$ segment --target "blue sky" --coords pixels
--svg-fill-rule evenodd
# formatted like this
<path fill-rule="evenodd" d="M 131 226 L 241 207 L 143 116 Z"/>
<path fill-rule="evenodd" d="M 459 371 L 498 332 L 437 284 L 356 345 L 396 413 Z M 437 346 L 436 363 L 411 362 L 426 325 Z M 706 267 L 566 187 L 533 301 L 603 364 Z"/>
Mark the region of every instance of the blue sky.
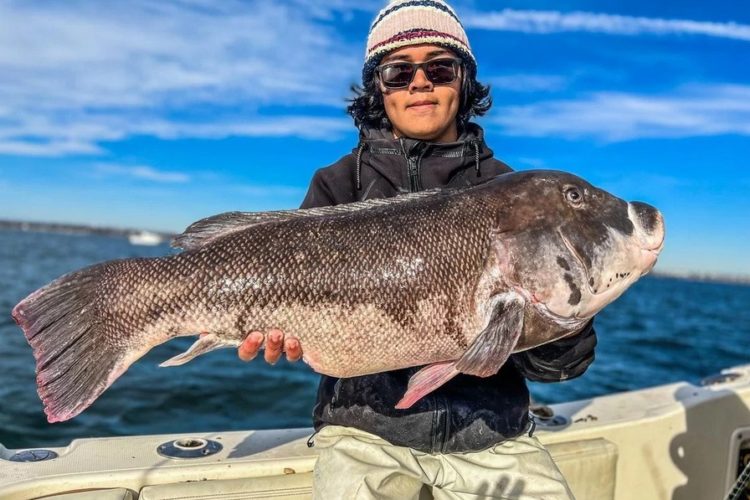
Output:
<path fill-rule="evenodd" d="M 137 0 L 102 4 L 96 1 L 0 1 L 0 218 L 69 222 L 178 231 L 196 219 L 224 211 L 293 208 L 299 204 L 314 170 L 332 163 L 356 146 L 356 132 L 343 110 L 350 84 L 358 80 L 369 22 L 384 1 L 289 1 Z M 658 270 L 750 274 L 750 160 L 750 5 L 735 0 L 631 1 L 461 1 L 452 3 L 462 17 L 479 64 L 479 79 L 493 86 L 494 108 L 480 122 L 496 155 L 517 169 L 550 168 L 573 172 L 623 198 L 651 202 L 666 214 L 668 241 Z"/>

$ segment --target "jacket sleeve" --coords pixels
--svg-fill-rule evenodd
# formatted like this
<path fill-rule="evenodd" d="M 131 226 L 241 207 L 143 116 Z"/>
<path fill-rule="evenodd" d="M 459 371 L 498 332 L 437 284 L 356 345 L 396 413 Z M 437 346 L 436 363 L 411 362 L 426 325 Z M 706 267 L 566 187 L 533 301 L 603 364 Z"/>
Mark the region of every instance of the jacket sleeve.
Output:
<path fill-rule="evenodd" d="M 594 359 L 594 351 L 597 341 L 592 319 L 579 333 L 514 355 L 511 359 L 519 370 L 527 379 L 537 382 L 557 382 L 574 378 L 583 374 Z"/>

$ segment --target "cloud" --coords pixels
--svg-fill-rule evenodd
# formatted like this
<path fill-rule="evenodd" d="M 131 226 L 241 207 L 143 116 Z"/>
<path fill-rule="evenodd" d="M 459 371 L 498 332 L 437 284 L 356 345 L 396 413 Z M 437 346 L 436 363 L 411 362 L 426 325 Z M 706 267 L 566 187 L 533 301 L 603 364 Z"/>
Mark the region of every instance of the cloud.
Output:
<path fill-rule="evenodd" d="M 36 156 L 52 156 L 101 153 L 103 142 L 119 140 L 135 135 L 153 135 L 161 138 L 290 135 L 316 138 L 343 130 L 343 118 L 320 118 L 326 107 L 340 113 L 349 82 L 354 81 L 361 67 L 361 54 L 342 41 L 333 20 L 362 8 L 338 1 L 310 9 L 300 0 L 282 3 L 267 0 L 211 2 L 196 0 L 114 2 L 103 10 L 97 2 L 74 0 L 64 3 L 0 2 L 0 73 L 13 77 L 0 79 L 0 153 Z M 272 108 L 273 115 L 261 112 Z"/>
<path fill-rule="evenodd" d="M 512 74 L 508 75 L 503 75 L 491 76 L 485 79 L 491 85 L 494 91 L 498 89 L 516 92 L 547 92 L 560 90 L 565 88 L 568 83 L 568 79 L 562 76 L 554 75 L 520 74 Z"/>
<path fill-rule="evenodd" d="M 271 118 L 261 118 L 251 121 L 230 121 L 214 123 L 177 123 L 166 121 L 154 121 L 140 124 L 138 128 L 140 132 L 164 139 L 173 139 L 189 137 L 194 138 L 206 138 L 211 139 L 234 136 L 255 137 L 274 137 L 295 136 L 311 139 L 328 140 L 336 138 L 351 130 L 352 126 L 350 118 L 335 118 L 308 116 L 280 116 Z"/>
<path fill-rule="evenodd" d="M 575 11 L 570 12 L 505 9 L 497 12 L 475 12 L 467 14 L 464 18 L 464 24 L 467 28 L 540 34 L 567 32 L 586 32 L 628 36 L 648 34 L 657 35 L 697 35 L 746 41 L 750 41 L 750 25 L 740 24 L 733 22 L 708 22 L 680 19 L 648 18 Z"/>
<path fill-rule="evenodd" d="M 268 0 L 171 0 L 136 0 L 110 3 L 105 10 L 91 0 L 71 0 L 66 3 L 5 1 L 0 1 L 0 74 L 13 76 L 0 79 L 0 154 L 26 156 L 98 155 L 106 152 L 107 144 L 140 135 L 164 139 L 246 137 L 299 137 L 318 140 L 335 140 L 352 131 L 351 122 L 341 111 L 349 84 L 358 78 L 362 60 L 361 47 L 347 40 L 342 25 L 359 12 L 371 13 L 384 5 L 382 0 L 359 2 L 335 0 L 324 3 L 295 0 L 281 3 Z M 467 12 L 463 19 L 468 28 L 546 33 L 573 30 L 620 34 L 689 34 L 750 40 L 750 25 L 646 18 L 579 12 L 505 10 L 487 13 Z M 552 92 L 567 88 L 570 80 L 559 75 L 523 74 L 490 77 L 494 89 L 516 92 Z M 511 108 L 516 119 L 534 121 L 538 107 Z M 599 93 L 589 99 L 624 99 L 626 95 Z M 559 106 L 552 110 L 565 115 L 565 103 L 542 103 L 535 106 Z M 523 130 L 520 125 L 507 125 L 508 130 Z M 626 130 L 618 131 L 624 136 L 634 135 Z"/>
<path fill-rule="evenodd" d="M 734 85 L 691 85 L 667 95 L 644 95 L 616 92 L 596 92 L 574 100 L 561 100 L 545 101 L 522 106 L 511 106 L 497 110 L 494 118 L 489 118 L 491 125 L 500 127 L 505 134 L 518 136 L 578 138 L 588 137 L 610 142 L 622 141 L 641 138 L 674 138 L 731 134 L 750 135 L 750 86 Z"/>
<path fill-rule="evenodd" d="M 118 141 L 131 136 L 144 135 L 170 140 L 186 138 L 215 139 L 230 137 L 283 137 L 292 136 L 320 140 L 335 140 L 352 129 L 351 120 L 347 118 L 284 115 L 276 117 L 258 117 L 242 119 L 215 117 L 215 121 L 175 120 L 153 116 L 141 116 L 136 112 L 122 110 L 92 115 L 86 112 L 70 112 L 68 116 L 49 118 L 30 117 L 28 121 L 11 128 L 0 127 L 0 153 L 30 156 L 51 157 L 75 154 L 80 155 L 100 154 L 105 150 L 98 144 L 104 141 Z"/>
<path fill-rule="evenodd" d="M 141 165 L 128 166 L 112 164 L 97 164 L 94 171 L 97 176 L 121 176 L 139 180 L 143 180 L 160 183 L 186 183 L 190 181 L 191 177 L 185 173 L 161 171 L 149 166 Z"/>
<path fill-rule="evenodd" d="M 73 154 L 94 154 L 101 153 L 103 150 L 96 145 L 88 142 L 75 140 L 57 140 L 53 138 L 43 140 L 39 142 L 12 139 L 6 140 L 0 138 L 0 154 L 5 154 L 23 156 L 61 156 Z"/>

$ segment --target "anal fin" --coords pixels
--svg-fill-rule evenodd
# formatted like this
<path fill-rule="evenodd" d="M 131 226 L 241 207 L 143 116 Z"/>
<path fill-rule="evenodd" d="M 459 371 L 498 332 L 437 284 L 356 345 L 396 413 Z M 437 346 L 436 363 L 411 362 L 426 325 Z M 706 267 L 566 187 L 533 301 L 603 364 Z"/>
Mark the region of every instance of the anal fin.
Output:
<path fill-rule="evenodd" d="M 182 365 L 190 361 L 196 357 L 219 348 L 229 347 L 233 345 L 221 339 L 215 334 L 202 334 L 198 340 L 194 342 L 188 350 L 161 363 L 158 367 L 169 367 Z"/>
<path fill-rule="evenodd" d="M 460 373 L 455 367 L 456 361 L 447 361 L 432 364 L 425 367 L 420 370 L 409 379 L 408 388 L 401 400 L 395 406 L 396 409 L 405 409 L 409 408 L 420 399 L 444 384 Z"/>

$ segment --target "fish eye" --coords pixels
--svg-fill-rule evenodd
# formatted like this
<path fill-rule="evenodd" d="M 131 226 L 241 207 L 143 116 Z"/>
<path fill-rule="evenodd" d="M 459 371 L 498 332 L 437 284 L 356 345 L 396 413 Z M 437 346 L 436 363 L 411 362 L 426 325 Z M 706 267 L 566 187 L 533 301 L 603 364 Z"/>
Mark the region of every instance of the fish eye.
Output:
<path fill-rule="evenodd" d="M 571 205 L 575 207 L 579 207 L 583 204 L 584 200 L 583 192 L 579 188 L 575 186 L 566 186 L 563 191 L 565 198 Z"/>

